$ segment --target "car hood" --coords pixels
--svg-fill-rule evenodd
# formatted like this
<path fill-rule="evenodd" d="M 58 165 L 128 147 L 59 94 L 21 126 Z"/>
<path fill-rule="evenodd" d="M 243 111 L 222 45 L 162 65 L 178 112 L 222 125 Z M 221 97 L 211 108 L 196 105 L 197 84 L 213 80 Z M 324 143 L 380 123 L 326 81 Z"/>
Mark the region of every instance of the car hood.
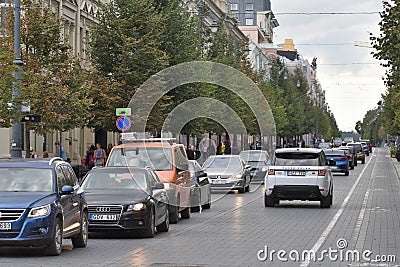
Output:
<path fill-rule="evenodd" d="M 210 178 L 214 178 L 217 176 L 221 176 L 221 178 L 228 178 L 234 175 L 237 175 L 242 173 L 241 171 L 228 169 L 224 168 L 213 168 L 211 169 L 206 169 L 205 171 Z"/>
<path fill-rule="evenodd" d="M 52 192 L 0 192 L 0 208 L 6 208 L 23 209 L 45 205 L 51 203 L 56 200 L 56 194 Z"/>
<path fill-rule="evenodd" d="M 147 199 L 149 195 L 147 192 L 140 190 L 133 190 L 135 189 L 127 190 L 93 190 L 85 189 L 85 195 L 88 205 L 114 204 L 119 205 L 141 202 Z"/>

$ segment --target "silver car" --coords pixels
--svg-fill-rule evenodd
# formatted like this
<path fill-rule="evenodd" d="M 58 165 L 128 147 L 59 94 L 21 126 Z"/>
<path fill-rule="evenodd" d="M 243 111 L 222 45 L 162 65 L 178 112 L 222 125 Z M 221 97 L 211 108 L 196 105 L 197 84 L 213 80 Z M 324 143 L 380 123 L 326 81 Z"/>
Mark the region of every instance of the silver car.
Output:
<path fill-rule="evenodd" d="M 330 160 L 327 165 L 325 155 L 322 149 L 304 148 L 284 148 L 275 150 L 274 158 L 265 179 L 265 188 L 264 203 L 266 207 L 272 207 L 281 200 L 303 200 L 320 201 L 320 208 L 330 208 L 333 201 L 333 185 L 332 174 L 329 165 L 334 166 L 336 161 Z"/>
<path fill-rule="evenodd" d="M 241 157 L 246 163 L 247 164 L 251 166 L 251 171 L 250 169 L 251 177 L 251 181 L 254 182 L 259 182 L 263 183 L 264 182 L 264 178 L 268 170 L 269 158 L 268 152 L 263 150 L 245 150 L 238 153 Z"/>
<path fill-rule="evenodd" d="M 211 156 L 204 162 L 203 167 L 211 181 L 211 190 L 237 190 L 241 193 L 249 192 L 250 180 L 250 170 L 251 166 L 245 164 L 244 160 L 238 155 L 218 155 L 216 156 Z"/>

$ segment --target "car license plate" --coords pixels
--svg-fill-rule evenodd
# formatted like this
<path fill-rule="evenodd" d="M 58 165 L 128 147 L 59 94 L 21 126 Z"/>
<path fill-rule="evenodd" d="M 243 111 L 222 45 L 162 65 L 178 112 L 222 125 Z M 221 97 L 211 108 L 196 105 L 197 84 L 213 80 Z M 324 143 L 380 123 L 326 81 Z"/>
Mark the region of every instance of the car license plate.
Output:
<path fill-rule="evenodd" d="M 306 175 L 305 171 L 288 171 L 288 176 L 304 176 Z"/>
<path fill-rule="evenodd" d="M 0 230 L 8 230 L 12 229 L 11 224 L 12 223 L 6 223 L 2 222 L 1 224 L 0 222 Z"/>
<path fill-rule="evenodd" d="M 90 220 L 102 220 L 106 221 L 117 220 L 117 215 L 115 214 L 90 214 L 89 217 Z"/>
<path fill-rule="evenodd" d="M 224 184 L 227 182 L 224 180 L 213 180 L 213 183 L 216 184 Z"/>

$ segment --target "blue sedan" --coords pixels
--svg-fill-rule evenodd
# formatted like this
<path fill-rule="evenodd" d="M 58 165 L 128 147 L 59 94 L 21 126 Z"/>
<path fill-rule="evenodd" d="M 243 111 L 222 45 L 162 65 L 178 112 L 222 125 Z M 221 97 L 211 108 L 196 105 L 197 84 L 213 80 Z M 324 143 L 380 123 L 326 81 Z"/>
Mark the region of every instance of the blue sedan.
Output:
<path fill-rule="evenodd" d="M 336 166 L 331 166 L 331 171 L 334 172 L 344 173 L 346 177 L 347 176 L 349 175 L 349 160 L 345 152 L 345 151 L 337 149 L 326 149 L 328 150 L 324 150 L 324 152 L 326 157 L 327 165 L 329 161 L 334 160 L 336 164 L 334 165 Z"/>

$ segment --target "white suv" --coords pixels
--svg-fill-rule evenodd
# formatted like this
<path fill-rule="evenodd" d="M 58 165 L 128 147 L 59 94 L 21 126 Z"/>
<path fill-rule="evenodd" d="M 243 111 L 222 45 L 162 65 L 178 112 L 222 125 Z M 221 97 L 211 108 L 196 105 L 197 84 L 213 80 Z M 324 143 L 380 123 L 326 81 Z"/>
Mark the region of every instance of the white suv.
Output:
<path fill-rule="evenodd" d="M 320 201 L 320 208 L 330 208 L 333 200 L 333 183 L 331 171 L 329 167 L 326 163 L 325 155 L 322 149 L 306 148 L 284 148 L 275 150 L 273 161 L 265 177 L 265 190 L 264 201 L 266 207 L 272 207 L 281 200 L 303 200 Z M 330 161 L 328 165 L 335 165 L 335 161 Z"/>

